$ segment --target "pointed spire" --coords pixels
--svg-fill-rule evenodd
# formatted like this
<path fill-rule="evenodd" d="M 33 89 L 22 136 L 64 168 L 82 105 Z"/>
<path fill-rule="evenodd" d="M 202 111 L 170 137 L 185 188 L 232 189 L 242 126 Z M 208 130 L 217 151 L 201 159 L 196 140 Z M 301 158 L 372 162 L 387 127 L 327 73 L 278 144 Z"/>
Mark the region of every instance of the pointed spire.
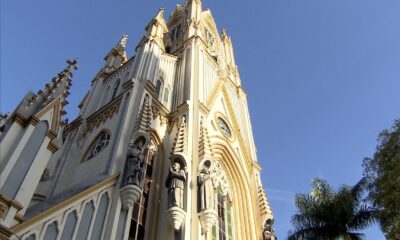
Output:
<path fill-rule="evenodd" d="M 168 28 L 165 21 L 164 16 L 164 8 L 160 8 L 153 19 L 149 22 L 145 29 L 148 33 L 149 37 L 158 37 L 162 38 L 164 33 L 168 31 Z M 158 30 L 161 26 L 162 30 Z"/>
<path fill-rule="evenodd" d="M 150 127 L 152 116 L 149 97 L 150 96 L 146 95 L 143 102 L 142 107 L 139 113 L 139 115 L 135 124 L 134 131 L 140 131 L 144 133 L 148 133 L 150 131 Z"/>
<path fill-rule="evenodd" d="M 39 95 L 41 92 L 45 98 L 43 105 L 44 106 L 48 105 L 49 103 L 58 97 L 62 97 L 62 103 L 61 101 L 62 106 L 68 105 L 68 100 L 67 102 L 66 98 L 69 94 L 69 90 L 72 85 L 72 83 L 73 71 L 78 69 L 78 60 L 76 59 L 68 59 L 67 62 L 67 67 L 62 71 L 54 78 L 53 77 L 52 82 L 45 85 L 45 89 L 43 91 L 39 91 Z M 62 110 L 63 114 L 64 113 L 66 112 Z"/>
<path fill-rule="evenodd" d="M 200 124 L 199 144 L 199 157 L 204 159 L 209 157 L 210 159 L 213 155 L 208 135 L 208 129 L 204 126 L 203 121 L 203 119 L 201 119 Z"/>
<path fill-rule="evenodd" d="M 187 154 L 187 138 L 186 121 L 186 117 L 184 116 L 182 116 L 181 122 L 178 128 L 177 137 L 176 135 L 175 143 L 173 149 L 172 155 L 182 155 Z"/>

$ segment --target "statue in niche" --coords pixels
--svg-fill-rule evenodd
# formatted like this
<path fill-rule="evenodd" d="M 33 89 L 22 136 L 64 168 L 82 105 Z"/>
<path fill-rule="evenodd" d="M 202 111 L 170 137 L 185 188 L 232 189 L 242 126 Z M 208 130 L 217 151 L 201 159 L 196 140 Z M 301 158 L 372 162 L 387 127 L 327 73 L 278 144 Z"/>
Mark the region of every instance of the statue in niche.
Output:
<path fill-rule="evenodd" d="M 145 160 L 144 153 L 143 153 L 145 141 L 144 137 L 139 137 L 133 144 L 130 148 L 127 155 L 126 163 L 126 167 L 125 172 L 126 170 L 125 184 L 123 185 L 135 185 L 139 187 L 142 185 L 143 180 L 143 176 L 145 165 Z"/>
<path fill-rule="evenodd" d="M 184 170 L 182 168 L 181 164 L 177 162 L 174 162 L 172 166 L 172 167 L 169 168 L 169 172 L 166 183 L 166 187 L 168 188 L 168 201 L 169 207 L 173 207 L 176 206 L 182 208 L 183 208 L 184 184 L 186 180 L 186 174 Z"/>
<path fill-rule="evenodd" d="M 210 161 L 206 161 L 208 162 L 205 162 L 204 166 L 200 171 L 198 175 L 198 181 L 200 192 L 200 196 L 201 210 L 212 209 L 214 208 L 215 197 L 214 190 L 213 178 L 211 177 L 210 166 Z"/>
<path fill-rule="evenodd" d="M 266 240 L 272 240 L 274 239 L 272 226 L 272 221 L 273 220 L 269 219 L 265 221 L 263 228 L 263 239 Z"/>

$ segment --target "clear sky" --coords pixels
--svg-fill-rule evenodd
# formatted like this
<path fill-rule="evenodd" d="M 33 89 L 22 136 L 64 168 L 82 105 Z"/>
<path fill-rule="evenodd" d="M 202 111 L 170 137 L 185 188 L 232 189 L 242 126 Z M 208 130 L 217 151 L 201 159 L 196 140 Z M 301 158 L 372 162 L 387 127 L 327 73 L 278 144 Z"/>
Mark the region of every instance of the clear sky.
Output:
<path fill-rule="evenodd" d="M 294 212 L 293 195 L 299 192 L 308 192 L 312 178 L 317 177 L 326 178 L 335 188 L 345 183 L 354 184 L 362 175 L 361 161 L 374 152 L 377 134 L 383 129 L 391 126 L 395 118 L 400 117 L 400 0 L 240 0 L 218 1 L 204 0 L 204 8 L 210 8 L 219 28 L 226 27 L 232 38 L 237 62 L 244 87 L 248 93 L 250 109 L 259 160 L 263 168 L 263 181 L 276 218 L 275 225 L 279 239 L 284 239 L 290 226 L 290 217 Z M 176 4 L 184 0 L 161 0 L 141 1 L 133 0 L 107 1 L 103 0 L 67 1 L 41 0 L 34 1 L 4 0 L 1 4 L 1 112 L 11 112 L 28 90 L 37 91 L 54 76 L 65 67 L 65 58 L 79 56 L 80 68 L 75 74 L 67 108 L 70 121 L 76 116 L 78 103 L 90 86 L 90 82 L 103 63 L 103 57 L 118 41 L 122 34 L 129 34 L 128 55 L 132 57 L 136 45 L 144 33 L 144 27 L 160 7 L 165 7 L 167 17 Z M 366 231 L 368 240 L 385 239 L 377 226 Z"/>

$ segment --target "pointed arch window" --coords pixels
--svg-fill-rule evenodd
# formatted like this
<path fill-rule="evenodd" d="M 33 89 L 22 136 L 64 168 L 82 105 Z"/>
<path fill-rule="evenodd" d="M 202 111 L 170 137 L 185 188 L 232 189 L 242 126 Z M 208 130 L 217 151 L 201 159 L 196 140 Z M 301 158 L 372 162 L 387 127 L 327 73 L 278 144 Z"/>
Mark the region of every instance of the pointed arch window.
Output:
<path fill-rule="evenodd" d="M 212 231 L 212 240 L 233 240 L 233 214 L 231 197 L 231 193 L 227 177 L 226 176 L 220 163 L 217 163 L 214 169 L 216 177 L 217 194 L 216 195 L 216 203 L 218 218 L 218 222 L 213 226 Z"/>
<path fill-rule="evenodd" d="M 147 163 L 145 172 L 144 176 L 145 176 L 144 180 L 143 193 L 139 199 L 134 205 L 132 211 L 131 223 L 129 233 L 129 239 L 136 240 L 140 240 L 145 239 L 146 219 L 152 216 L 147 216 L 151 190 L 153 179 L 153 169 L 155 166 L 159 157 L 160 152 L 158 146 L 153 139 L 152 139 L 149 145 L 145 150 L 146 161 Z"/>
<path fill-rule="evenodd" d="M 218 187 L 217 202 L 218 223 L 217 224 L 213 226 L 212 233 L 212 239 L 215 240 L 231 240 L 233 239 L 232 228 L 232 206 L 230 201 L 229 201 L 227 196 L 223 195 L 221 187 Z"/>
<path fill-rule="evenodd" d="M 156 85 L 156 95 L 159 96 L 160 96 L 161 92 L 162 82 L 162 80 L 157 80 Z"/>
<path fill-rule="evenodd" d="M 112 98 L 113 100 L 116 96 L 119 88 L 120 83 L 120 79 L 118 79 L 114 84 L 113 88 L 113 92 L 111 100 Z"/>
<path fill-rule="evenodd" d="M 110 135 L 108 131 L 104 130 L 96 137 L 96 138 L 89 147 L 89 148 L 82 161 L 83 162 L 90 160 L 95 157 L 102 151 L 107 147 L 110 141 Z"/>

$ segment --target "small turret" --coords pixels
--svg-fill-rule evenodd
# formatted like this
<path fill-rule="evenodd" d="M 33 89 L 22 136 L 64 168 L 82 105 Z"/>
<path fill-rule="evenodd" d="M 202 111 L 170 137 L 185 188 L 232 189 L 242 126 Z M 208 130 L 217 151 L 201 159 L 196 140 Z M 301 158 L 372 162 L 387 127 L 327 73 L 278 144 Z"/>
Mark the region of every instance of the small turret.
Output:
<path fill-rule="evenodd" d="M 147 33 L 146 34 L 139 45 L 141 45 L 144 41 L 148 40 L 156 42 L 159 47 L 164 51 L 165 51 L 164 40 L 164 34 L 168 32 L 168 28 L 165 21 L 164 16 L 164 9 L 160 8 L 155 16 L 148 24 L 145 29 Z"/>

